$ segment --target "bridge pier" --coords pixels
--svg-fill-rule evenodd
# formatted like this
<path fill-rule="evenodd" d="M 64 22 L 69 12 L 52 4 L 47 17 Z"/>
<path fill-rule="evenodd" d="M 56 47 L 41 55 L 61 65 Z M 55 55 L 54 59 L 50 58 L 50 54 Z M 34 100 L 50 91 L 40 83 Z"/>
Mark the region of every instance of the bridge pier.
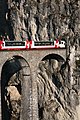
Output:
<path fill-rule="evenodd" d="M 33 115 L 32 120 L 39 120 L 38 115 L 38 101 L 37 88 L 37 81 L 36 83 L 37 79 L 37 76 L 35 71 L 33 71 L 32 74 L 32 117 Z"/>

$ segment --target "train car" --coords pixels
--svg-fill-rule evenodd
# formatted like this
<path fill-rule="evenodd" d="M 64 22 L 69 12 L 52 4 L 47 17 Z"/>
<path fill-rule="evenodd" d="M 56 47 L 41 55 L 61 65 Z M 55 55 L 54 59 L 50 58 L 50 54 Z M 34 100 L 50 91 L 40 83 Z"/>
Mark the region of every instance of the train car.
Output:
<path fill-rule="evenodd" d="M 34 49 L 47 49 L 60 48 L 65 48 L 65 41 L 62 41 L 57 40 L 53 41 L 32 41 L 32 43 L 31 48 Z"/>
<path fill-rule="evenodd" d="M 29 45 L 28 41 L 0 41 L 0 50 L 20 50 L 29 49 Z"/>
<path fill-rule="evenodd" d="M 31 41 L 33 40 L 29 41 L 27 40 L 25 41 L 0 41 L 0 50 L 25 50 L 38 49 L 47 49 L 60 48 L 65 48 L 65 41 L 60 40 L 62 41 L 57 40 L 51 41 Z"/>

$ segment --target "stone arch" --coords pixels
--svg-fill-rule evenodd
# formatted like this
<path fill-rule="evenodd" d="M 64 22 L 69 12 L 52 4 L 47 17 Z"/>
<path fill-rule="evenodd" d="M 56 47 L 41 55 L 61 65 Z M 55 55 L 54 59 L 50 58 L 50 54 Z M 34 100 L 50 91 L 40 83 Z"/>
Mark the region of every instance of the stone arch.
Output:
<path fill-rule="evenodd" d="M 46 59 L 55 59 L 60 62 L 60 61 L 64 62 L 65 60 L 63 57 L 57 54 L 51 53 L 53 54 L 49 54 L 45 56 L 42 60 L 42 61 Z"/>
<path fill-rule="evenodd" d="M 13 56 L 5 62 L 2 68 L 1 77 L 1 103 L 2 107 L 1 105 L 2 113 L 2 120 L 18 120 L 22 119 L 25 120 L 25 117 L 29 118 L 29 114 L 28 109 L 30 109 L 30 101 L 29 97 L 30 99 L 31 89 L 31 74 L 30 76 L 31 72 L 30 67 L 28 63 L 23 57 L 16 55 Z M 14 91 L 14 95 L 13 95 L 12 91 Z M 22 108 L 24 109 L 21 109 Z"/>
<path fill-rule="evenodd" d="M 64 58 L 57 54 L 49 54 L 47 55 L 43 58 L 39 64 L 38 69 L 38 74 L 37 83 L 38 99 L 38 110 L 39 120 L 43 120 L 46 119 L 46 120 L 50 119 L 54 119 L 55 115 L 56 108 L 57 110 L 59 106 L 59 105 L 55 100 L 54 96 L 56 95 L 55 93 L 57 92 L 57 88 L 60 92 L 60 90 L 63 85 L 63 81 L 62 77 L 60 73 L 60 69 L 62 65 L 63 65 L 65 61 Z"/>

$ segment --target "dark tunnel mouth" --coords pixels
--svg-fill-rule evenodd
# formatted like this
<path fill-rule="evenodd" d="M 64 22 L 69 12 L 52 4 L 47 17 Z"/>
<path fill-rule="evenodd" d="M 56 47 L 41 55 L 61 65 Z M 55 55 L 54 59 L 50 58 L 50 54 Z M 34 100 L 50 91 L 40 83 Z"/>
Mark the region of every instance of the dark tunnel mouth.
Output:
<path fill-rule="evenodd" d="M 27 61 L 21 56 L 17 55 L 15 55 L 13 56 L 7 60 L 4 64 L 2 68 L 1 76 L 1 80 L 4 80 L 4 76 L 8 79 L 6 80 L 11 79 L 9 78 L 17 72 L 20 71 L 23 67 L 21 63 L 21 60 L 24 60 L 22 62 L 26 63 L 29 68 L 29 65 Z"/>
<path fill-rule="evenodd" d="M 58 61 L 59 62 L 65 62 L 65 59 L 61 56 L 57 54 L 50 54 L 46 56 L 41 60 L 43 61 L 48 59 L 51 60 L 49 59 L 54 59 Z"/>
<path fill-rule="evenodd" d="M 17 72 L 22 69 L 22 67 L 19 61 L 19 60 L 14 57 L 12 58 L 7 60 L 4 64 L 2 68 L 1 80 L 4 80 L 4 75 L 7 80 L 10 79 L 11 76 Z"/>

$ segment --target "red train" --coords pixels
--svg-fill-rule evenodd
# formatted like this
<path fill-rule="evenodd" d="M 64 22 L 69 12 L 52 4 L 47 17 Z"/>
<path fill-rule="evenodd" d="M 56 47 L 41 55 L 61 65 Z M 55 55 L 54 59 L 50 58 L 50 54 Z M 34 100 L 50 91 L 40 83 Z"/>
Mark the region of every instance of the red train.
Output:
<path fill-rule="evenodd" d="M 60 40 L 48 41 L 31 41 L 33 40 L 29 41 L 28 40 L 24 41 L 0 41 L 0 50 L 24 50 L 37 49 L 48 49 L 52 48 L 50 49 L 57 48 L 65 48 L 65 41 L 62 40 L 58 41 Z"/>

